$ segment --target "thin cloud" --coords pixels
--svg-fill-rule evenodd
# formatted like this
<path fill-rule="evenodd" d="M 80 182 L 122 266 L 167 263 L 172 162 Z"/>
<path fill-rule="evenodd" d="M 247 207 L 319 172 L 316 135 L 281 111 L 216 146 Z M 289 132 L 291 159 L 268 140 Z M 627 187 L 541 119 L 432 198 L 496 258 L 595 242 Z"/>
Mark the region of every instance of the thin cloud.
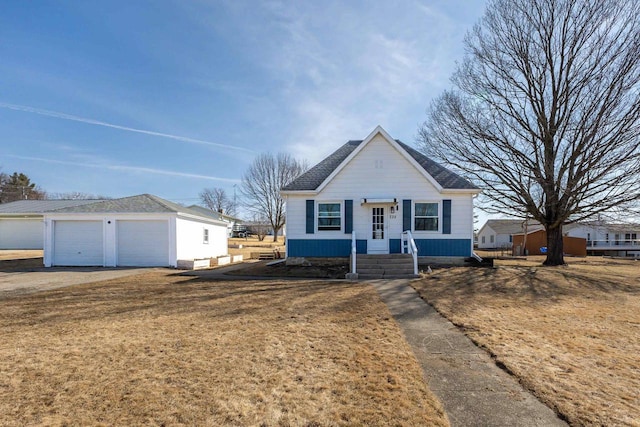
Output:
<path fill-rule="evenodd" d="M 93 119 L 81 117 L 59 112 L 35 108 L 28 106 L 0 102 L 0 108 L 10 109 L 11 110 L 25 112 L 54 118 L 72 121 L 111 128 L 131 132 L 154 136 L 171 139 L 183 142 L 217 147 L 227 149 L 253 153 L 253 151 L 242 147 L 197 139 L 176 135 L 134 128 L 105 122 Z"/>
<path fill-rule="evenodd" d="M 231 183 L 236 184 L 241 182 L 237 179 L 224 178 L 212 176 L 188 173 L 144 167 L 120 165 L 111 165 L 95 164 L 80 162 L 75 162 L 27 156 L 11 155 L 6 155 L 9 157 L 25 160 L 38 161 L 42 162 L 67 165 L 109 170 L 126 171 L 141 173 L 147 173 L 197 179 L 201 179 Z"/>

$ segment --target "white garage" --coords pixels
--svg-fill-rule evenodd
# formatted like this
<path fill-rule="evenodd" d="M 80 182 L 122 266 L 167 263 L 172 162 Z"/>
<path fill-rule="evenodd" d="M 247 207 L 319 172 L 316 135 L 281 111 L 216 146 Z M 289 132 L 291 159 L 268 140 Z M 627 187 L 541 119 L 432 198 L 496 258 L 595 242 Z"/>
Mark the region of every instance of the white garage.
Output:
<path fill-rule="evenodd" d="M 169 222 L 161 220 L 120 220 L 116 222 L 117 232 L 117 257 L 116 264 L 119 266 L 170 266 L 169 253 Z"/>
<path fill-rule="evenodd" d="M 43 221 L 41 217 L 39 218 L 22 219 L 18 218 L 4 218 L 0 219 L 0 249 L 43 249 Z"/>
<path fill-rule="evenodd" d="M 153 266 L 176 267 L 179 260 L 203 259 L 226 255 L 228 244 L 226 223 L 155 196 L 146 194 L 119 199 L 107 200 L 76 207 L 71 207 L 45 213 L 44 218 L 45 235 L 44 266 L 103 266 L 107 267 L 124 266 L 148 267 Z"/>
<path fill-rule="evenodd" d="M 96 202 L 100 200 L 20 200 L 12 202 L 0 204 L 0 249 L 25 249 L 34 250 L 43 249 L 44 245 L 44 225 L 43 216 L 44 212 L 52 211 L 63 208 L 79 206 Z"/>
<path fill-rule="evenodd" d="M 60 266 L 103 266 L 104 256 L 103 224 L 102 221 L 81 221 L 63 220 L 54 222 L 53 232 L 54 252 L 53 265 Z"/>

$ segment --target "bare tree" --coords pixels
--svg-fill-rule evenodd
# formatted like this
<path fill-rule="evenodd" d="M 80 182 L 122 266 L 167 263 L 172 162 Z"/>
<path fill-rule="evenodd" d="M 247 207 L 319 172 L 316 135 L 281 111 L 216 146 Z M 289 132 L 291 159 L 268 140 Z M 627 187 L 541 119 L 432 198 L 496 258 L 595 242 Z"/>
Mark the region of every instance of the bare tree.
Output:
<path fill-rule="evenodd" d="M 273 242 L 278 241 L 278 233 L 284 225 L 285 221 L 284 199 L 280 195 L 280 189 L 308 169 L 306 162 L 299 162 L 288 154 L 280 153 L 275 156 L 271 154 L 262 154 L 255 158 L 252 164 L 242 177 L 242 192 L 245 197 L 247 209 L 259 217 L 267 218 L 273 230 Z"/>
<path fill-rule="evenodd" d="M 486 188 L 485 193 L 494 211 L 539 221 L 547 231 L 547 265 L 563 265 L 562 225 L 607 212 L 628 209 L 640 200 L 640 3 L 635 0 L 491 0 L 483 18 L 465 38 L 466 54 L 452 78 L 454 89 L 446 92 L 432 103 L 418 137 L 426 152 L 455 167 Z"/>
<path fill-rule="evenodd" d="M 53 193 L 47 193 L 47 199 L 54 200 L 59 200 L 63 199 L 70 200 L 99 200 L 112 199 L 109 197 L 87 193 L 74 191 L 69 192 Z"/>
<path fill-rule="evenodd" d="M 216 212 L 223 213 L 230 215 L 235 215 L 236 208 L 234 200 L 228 197 L 226 191 L 221 188 L 206 188 L 201 191 L 200 196 L 201 202 L 208 208 Z"/>

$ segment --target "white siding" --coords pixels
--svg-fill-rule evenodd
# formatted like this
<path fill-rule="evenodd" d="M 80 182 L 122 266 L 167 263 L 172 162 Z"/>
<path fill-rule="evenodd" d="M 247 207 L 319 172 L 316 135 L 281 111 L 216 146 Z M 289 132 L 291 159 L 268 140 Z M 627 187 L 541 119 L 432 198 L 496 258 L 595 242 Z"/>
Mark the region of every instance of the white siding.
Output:
<path fill-rule="evenodd" d="M 103 225 L 102 221 L 55 221 L 53 224 L 54 235 L 53 236 L 53 265 L 64 266 L 102 266 L 104 262 Z"/>
<path fill-rule="evenodd" d="M 493 249 L 498 248 L 511 247 L 510 234 L 503 233 L 497 234 L 490 226 L 484 226 L 480 231 L 478 237 L 478 249 Z M 483 244 L 482 240 L 483 236 L 485 238 L 485 242 Z M 493 236 L 493 243 L 491 240 L 491 236 Z"/>
<path fill-rule="evenodd" d="M 43 249 L 43 240 L 44 230 L 42 218 L 34 219 L 24 219 L 0 219 L 0 249 Z"/>
<path fill-rule="evenodd" d="M 390 205 L 386 205 L 388 238 L 399 239 L 402 232 L 403 221 L 402 200 L 409 199 L 413 202 L 438 202 L 440 219 L 438 232 L 418 231 L 413 233 L 416 239 L 442 238 L 453 239 L 473 239 L 473 199 L 472 194 L 440 193 L 418 169 L 380 135 L 377 135 L 317 195 L 287 195 L 287 239 L 343 239 L 351 237 L 344 234 L 344 200 L 353 200 L 353 226 L 358 239 L 366 239 L 371 233 L 371 205 L 361 205 L 361 198 L 396 198 L 398 203 L 395 217 L 389 214 Z M 338 231 L 317 231 L 317 203 L 337 201 L 342 202 L 342 229 Z M 451 234 L 442 235 L 442 203 L 444 199 L 452 200 Z M 316 200 L 314 211 L 315 215 L 314 234 L 306 234 L 306 199 Z"/>
<path fill-rule="evenodd" d="M 117 240 L 117 266 L 167 266 L 172 265 L 169 256 L 169 224 L 167 220 L 116 220 Z"/>
<path fill-rule="evenodd" d="M 216 257 L 222 255 L 226 255 L 228 251 L 228 235 L 226 225 L 219 225 L 182 218 L 177 218 L 176 223 L 177 255 L 177 259 L 182 260 L 189 260 Z M 203 238 L 205 228 L 209 230 L 209 244 L 204 243 Z"/>

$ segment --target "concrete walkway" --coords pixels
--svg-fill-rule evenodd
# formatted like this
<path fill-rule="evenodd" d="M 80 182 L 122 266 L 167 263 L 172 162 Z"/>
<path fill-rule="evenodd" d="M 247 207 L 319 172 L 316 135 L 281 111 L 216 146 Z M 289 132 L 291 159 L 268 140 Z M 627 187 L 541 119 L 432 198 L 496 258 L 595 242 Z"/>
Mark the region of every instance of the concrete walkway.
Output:
<path fill-rule="evenodd" d="M 452 426 L 566 426 L 552 410 L 543 404 L 521 386 L 513 377 L 496 366 L 486 352 L 479 348 L 452 324 L 421 299 L 416 291 L 409 285 L 407 280 L 377 280 L 371 281 L 403 331 L 422 368 L 429 387 L 442 403 Z"/>

